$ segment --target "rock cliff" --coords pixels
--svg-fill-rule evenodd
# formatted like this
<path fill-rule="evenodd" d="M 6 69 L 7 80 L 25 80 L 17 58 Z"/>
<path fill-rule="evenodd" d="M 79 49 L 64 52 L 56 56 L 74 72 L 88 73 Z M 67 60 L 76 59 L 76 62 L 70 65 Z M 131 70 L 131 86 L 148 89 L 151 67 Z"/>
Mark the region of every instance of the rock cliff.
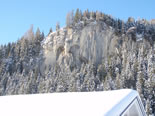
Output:
<path fill-rule="evenodd" d="M 118 41 L 120 37 L 116 35 L 114 29 L 103 22 L 98 22 L 95 21 L 91 22 L 85 26 L 84 26 L 82 22 L 77 25 L 73 28 L 63 28 L 56 32 L 51 33 L 47 36 L 43 42 L 44 55 L 46 60 L 45 59 L 46 64 L 53 64 L 57 63 L 60 65 L 64 65 L 74 67 L 81 67 L 82 62 L 83 63 L 92 63 L 96 65 L 97 67 L 97 65 L 102 63 L 102 59 L 106 58 L 105 56 L 109 55 L 113 55 L 117 53 L 116 50 L 117 52 Z"/>

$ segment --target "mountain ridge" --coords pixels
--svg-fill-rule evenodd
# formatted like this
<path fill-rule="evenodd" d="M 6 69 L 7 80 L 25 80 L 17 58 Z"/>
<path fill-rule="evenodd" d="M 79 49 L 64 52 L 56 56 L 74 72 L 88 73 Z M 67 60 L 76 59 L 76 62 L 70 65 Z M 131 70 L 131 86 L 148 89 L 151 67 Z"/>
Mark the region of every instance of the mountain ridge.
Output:
<path fill-rule="evenodd" d="M 55 33 L 50 30 L 50 33 L 45 38 L 43 33 L 38 29 L 36 33 L 33 32 L 33 28 L 31 27 L 26 34 L 18 42 L 6 45 L 7 46 L 1 46 L 0 51 L 0 95 L 27 94 L 60 92 L 83 91 L 99 91 L 112 90 L 124 88 L 131 88 L 138 91 L 148 113 L 155 113 L 155 93 L 155 72 L 155 25 L 143 19 L 136 21 L 130 17 L 126 23 L 119 19 L 115 19 L 110 16 L 100 12 L 92 12 L 86 11 L 83 13 L 75 13 L 76 15 L 72 16 L 70 12 L 67 14 L 66 23 L 67 21 L 66 27 L 60 29 L 59 23 L 57 24 Z"/>

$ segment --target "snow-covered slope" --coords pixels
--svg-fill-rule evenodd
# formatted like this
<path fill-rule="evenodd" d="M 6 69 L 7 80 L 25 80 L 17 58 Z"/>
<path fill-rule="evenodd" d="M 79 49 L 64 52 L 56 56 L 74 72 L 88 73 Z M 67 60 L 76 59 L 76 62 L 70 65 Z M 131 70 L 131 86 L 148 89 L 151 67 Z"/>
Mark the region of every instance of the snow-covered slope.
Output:
<path fill-rule="evenodd" d="M 74 93 L 76 92 L 68 93 L 60 93 L 31 95 L 25 95 L 13 96 L 1 97 L 0 99 L 0 103 L 1 115 L 6 116 L 35 116 L 87 116 L 117 116 L 124 112 L 125 110 L 132 102 L 136 97 L 139 99 L 138 93 L 135 91 L 127 89 L 122 90 L 109 91 L 101 92 L 90 92 Z M 144 110 L 142 105 L 142 110 Z"/>

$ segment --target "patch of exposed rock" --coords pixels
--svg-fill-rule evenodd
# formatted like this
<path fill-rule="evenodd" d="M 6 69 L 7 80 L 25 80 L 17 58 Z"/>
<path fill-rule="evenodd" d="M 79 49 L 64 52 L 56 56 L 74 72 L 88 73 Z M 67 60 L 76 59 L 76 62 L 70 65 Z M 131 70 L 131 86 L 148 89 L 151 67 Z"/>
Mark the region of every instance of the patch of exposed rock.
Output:
<path fill-rule="evenodd" d="M 116 53 L 116 48 L 117 40 L 120 38 L 114 34 L 114 29 L 108 26 L 103 22 L 91 22 L 86 26 L 82 26 L 82 23 L 78 24 L 74 29 L 72 28 L 63 28 L 59 30 L 59 34 L 58 32 L 54 32 L 50 34 L 46 38 L 44 42 L 43 43 L 44 52 L 45 60 L 46 64 L 54 64 L 56 63 L 60 65 L 69 65 L 74 67 L 80 67 L 82 63 L 86 63 L 90 62 L 97 65 L 102 62 L 103 57 L 104 58 L 108 55 L 112 55 Z"/>

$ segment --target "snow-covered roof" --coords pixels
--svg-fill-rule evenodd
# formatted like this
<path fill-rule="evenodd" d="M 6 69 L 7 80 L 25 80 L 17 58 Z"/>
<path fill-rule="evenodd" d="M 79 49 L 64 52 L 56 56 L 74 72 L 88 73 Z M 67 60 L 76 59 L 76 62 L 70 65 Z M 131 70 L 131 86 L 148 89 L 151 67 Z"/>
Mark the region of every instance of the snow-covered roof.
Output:
<path fill-rule="evenodd" d="M 137 92 L 133 90 L 128 89 L 125 89 L 121 90 L 110 91 L 100 92 L 82 92 L 58 93 L 44 94 L 28 95 L 24 95 L 6 96 L 0 97 L 0 105 L 1 115 L 6 116 L 116 116 L 122 112 L 136 96 L 138 96 Z"/>

